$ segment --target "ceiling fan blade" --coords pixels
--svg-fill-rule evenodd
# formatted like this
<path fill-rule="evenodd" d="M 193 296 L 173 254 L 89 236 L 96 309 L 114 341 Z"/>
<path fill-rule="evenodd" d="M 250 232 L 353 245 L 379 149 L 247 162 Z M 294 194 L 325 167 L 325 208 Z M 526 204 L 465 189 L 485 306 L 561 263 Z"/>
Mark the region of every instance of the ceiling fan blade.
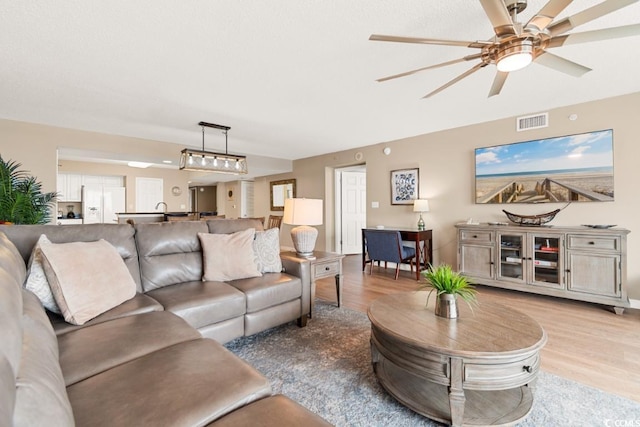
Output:
<path fill-rule="evenodd" d="M 411 75 L 421 71 L 437 68 L 445 66 L 452 65 L 456 63 L 467 61 L 481 58 L 482 54 L 475 54 L 473 55 L 465 56 L 465 57 L 445 62 L 417 69 L 394 75 L 382 78 L 376 80 L 377 82 L 381 82 L 391 80 L 397 78 Z"/>
<path fill-rule="evenodd" d="M 483 41 L 467 41 L 449 40 L 425 38 L 407 37 L 386 35 L 372 34 L 368 40 L 376 41 L 399 42 L 403 43 L 420 44 L 443 45 L 466 47 L 476 48 L 480 48 L 494 44 L 493 42 Z"/>
<path fill-rule="evenodd" d="M 614 0 L 603 2 L 576 14 L 559 21 L 548 26 L 547 29 L 552 37 L 562 34 L 574 28 L 622 8 L 637 2 L 638 0 Z"/>
<path fill-rule="evenodd" d="M 551 38 L 546 46 L 548 48 L 552 48 L 567 45 L 606 40 L 626 37 L 640 35 L 640 24 L 634 24 L 625 26 L 589 31 L 558 36 Z"/>
<path fill-rule="evenodd" d="M 509 73 L 505 72 L 497 71 L 496 75 L 489 93 L 488 97 L 491 97 L 499 94 L 507 78 Z"/>
<path fill-rule="evenodd" d="M 512 20 L 503 0 L 479 0 L 492 25 L 497 36 L 515 35 L 516 31 Z"/>
<path fill-rule="evenodd" d="M 579 77 L 592 70 L 591 69 L 571 61 L 545 51 L 541 51 L 535 59 L 535 62 L 561 72 L 577 77 Z"/>
<path fill-rule="evenodd" d="M 539 31 L 543 30 L 554 20 L 556 16 L 570 4 L 574 0 L 551 0 L 534 16 L 533 16 L 525 26 L 525 28 L 529 28 L 533 27 Z"/>
<path fill-rule="evenodd" d="M 477 71 L 488 64 L 484 62 L 481 62 L 476 65 L 440 87 L 424 96 L 423 99 L 428 98 L 436 94 L 449 87 L 468 76 Z"/>

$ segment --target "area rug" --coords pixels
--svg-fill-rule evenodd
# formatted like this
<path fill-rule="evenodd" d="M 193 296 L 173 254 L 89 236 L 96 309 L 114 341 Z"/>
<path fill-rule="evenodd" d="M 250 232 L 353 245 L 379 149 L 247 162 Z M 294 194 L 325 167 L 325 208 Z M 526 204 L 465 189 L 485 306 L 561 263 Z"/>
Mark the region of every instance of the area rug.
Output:
<path fill-rule="evenodd" d="M 436 426 L 440 425 L 402 406 L 380 386 L 372 370 L 369 344 L 370 324 L 366 314 L 318 301 L 315 306 L 314 316 L 305 328 L 299 328 L 292 323 L 249 337 L 237 339 L 227 344 L 227 348 L 259 370 L 269 379 L 275 392 L 288 396 L 337 426 Z M 533 409 L 528 417 L 516 425 L 529 427 L 548 426 L 583 426 L 636 425 L 640 420 L 640 403 L 620 397 L 544 372 L 540 372 L 535 392 Z"/>

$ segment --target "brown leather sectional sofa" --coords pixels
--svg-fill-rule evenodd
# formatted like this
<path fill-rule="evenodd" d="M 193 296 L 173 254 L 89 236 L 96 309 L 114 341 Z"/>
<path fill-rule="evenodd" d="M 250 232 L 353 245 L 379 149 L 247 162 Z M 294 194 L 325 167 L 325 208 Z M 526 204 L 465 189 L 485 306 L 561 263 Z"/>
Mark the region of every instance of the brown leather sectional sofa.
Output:
<path fill-rule="evenodd" d="M 253 368 L 220 345 L 239 336 L 248 335 L 294 320 L 304 327 L 310 307 L 309 263 L 283 261 L 286 273 L 266 273 L 259 277 L 222 282 L 202 282 L 202 251 L 196 233 L 230 233 L 252 227 L 262 229 L 258 220 L 213 220 L 209 221 L 127 225 L 29 226 L 0 226 L 0 426 L 74 425 L 107 426 L 151 425 L 156 426 L 228 426 L 261 425 L 267 426 L 328 425 L 324 420 L 282 395 L 273 395 L 268 380 Z M 36 296 L 23 287 L 27 273 L 26 266 L 34 245 L 43 233 L 54 243 L 106 240 L 116 247 L 136 284 L 137 292 L 133 298 L 79 326 L 66 323 L 63 318 L 45 310 Z"/>

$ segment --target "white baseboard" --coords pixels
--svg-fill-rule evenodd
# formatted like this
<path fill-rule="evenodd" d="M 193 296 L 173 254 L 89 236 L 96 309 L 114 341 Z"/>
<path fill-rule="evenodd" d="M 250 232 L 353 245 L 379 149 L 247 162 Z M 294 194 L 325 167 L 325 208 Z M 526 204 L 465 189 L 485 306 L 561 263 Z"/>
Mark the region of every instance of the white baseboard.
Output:
<path fill-rule="evenodd" d="M 632 299 L 630 299 L 630 307 L 636 309 L 640 309 L 640 300 Z"/>

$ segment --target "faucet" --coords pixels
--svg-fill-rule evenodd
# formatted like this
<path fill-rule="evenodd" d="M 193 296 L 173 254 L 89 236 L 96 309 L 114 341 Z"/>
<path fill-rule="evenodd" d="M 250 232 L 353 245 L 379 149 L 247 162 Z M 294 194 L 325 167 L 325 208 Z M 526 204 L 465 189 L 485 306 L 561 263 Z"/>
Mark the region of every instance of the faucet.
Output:
<path fill-rule="evenodd" d="M 160 205 L 164 205 L 163 213 L 166 213 L 167 209 L 167 204 L 165 202 L 161 201 L 156 204 L 155 209 L 157 210 Z"/>

